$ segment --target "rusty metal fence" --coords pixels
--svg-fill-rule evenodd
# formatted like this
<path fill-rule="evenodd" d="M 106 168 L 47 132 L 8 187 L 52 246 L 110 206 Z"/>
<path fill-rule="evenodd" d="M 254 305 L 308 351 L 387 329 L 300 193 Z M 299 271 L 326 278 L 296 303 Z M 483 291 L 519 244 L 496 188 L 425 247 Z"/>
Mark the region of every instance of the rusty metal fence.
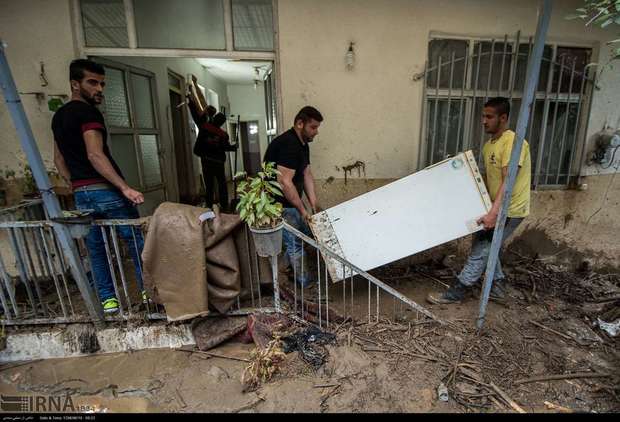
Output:
<path fill-rule="evenodd" d="M 243 315 L 258 310 L 265 312 L 283 312 L 326 329 L 349 319 L 376 321 L 382 316 L 397 319 L 407 308 L 422 317 L 437 319 L 434 315 L 392 287 L 360 269 L 324 246 L 285 223 L 284 229 L 295 235 L 303 247 L 301 271 L 312 269 L 315 281 L 310 289 L 300 288 L 296 267 L 287 272 L 278 266 L 278 257 L 271 258 L 272 280 L 261 280 L 258 255 L 254 251 L 252 237 L 246 227 L 244 236 L 250 269 L 249 285 L 243 286 L 242 291 L 229 315 Z M 46 219 L 44 210 L 40 201 L 33 201 L 26 204 L 0 211 L 0 303 L 2 307 L 0 323 L 8 325 L 59 324 L 92 321 L 80 292 L 70 273 L 53 228 L 56 223 Z M 142 261 L 132 262 L 130 248 L 139 250 L 137 238 L 145 235 L 144 229 L 147 218 L 132 220 L 103 220 L 93 222 L 91 228 L 101 232 L 113 285 L 119 304 L 119 312 L 104 317 L 104 321 L 115 322 L 136 319 L 150 321 L 166 319 L 165 308 L 149 301 L 144 302 L 137 281 L 140 276 Z M 89 254 L 83 239 L 75 239 L 92 291 L 98 294 L 92 276 Z M 330 278 L 322 256 L 333 258 L 343 266 L 343 274 L 349 275 L 335 284 Z M 131 239 L 120 239 L 117 230 L 120 226 L 131 227 Z"/>

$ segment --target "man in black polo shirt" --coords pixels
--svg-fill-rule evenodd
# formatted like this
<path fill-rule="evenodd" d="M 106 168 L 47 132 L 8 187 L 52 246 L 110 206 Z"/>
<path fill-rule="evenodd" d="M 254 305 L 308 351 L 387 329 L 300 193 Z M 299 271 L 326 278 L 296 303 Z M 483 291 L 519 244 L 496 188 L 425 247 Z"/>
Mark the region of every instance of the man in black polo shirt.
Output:
<path fill-rule="evenodd" d="M 102 66 L 89 60 L 80 59 L 72 61 L 70 67 L 71 101 L 62 106 L 55 114 L 52 121 L 52 128 L 55 142 L 54 149 L 54 161 L 61 176 L 71 184 L 77 209 L 94 211 L 94 219 L 130 219 L 139 217 L 135 206 L 144 202 L 143 194 L 133 189 L 126 183 L 120 170 L 111 155 L 107 143 L 107 132 L 102 114 L 95 106 L 102 103 L 105 83 L 105 72 Z M 90 256 L 92 271 L 104 311 L 108 313 L 117 311 L 119 306 L 108 265 L 104 242 L 101 231 L 93 226 L 86 238 L 86 243 Z M 147 300 L 143 287 L 139 261 L 144 241 L 138 231 L 134 232 L 130 226 L 120 226 L 117 231 L 127 244 L 136 268 L 137 281 L 142 294 L 143 302 Z"/>
<path fill-rule="evenodd" d="M 264 161 L 276 163 L 279 172 L 278 181 L 282 187 L 284 197 L 277 198 L 283 205 L 283 217 L 287 223 L 310 236 L 310 232 L 307 222 L 311 215 L 318 211 L 314 180 L 310 165 L 309 144 L 318 133 L 319 126 L 323 120 L 321 113 L 313 107 L 306 106 L 299 111 L 295 118 L 293 127 L 273 140 L 269 145 L 265 154 Z M 308 287 L 311 282 L 308 272 L 301 267 L 302 246 L 301 241 L 296 241 L 296 237 L 285 230 L 282 235 L 288 257 L 295 270 L 298 282 L 304 287 Z M 302 200 L 304 191 L 313 213 L 308 213 Z"/>

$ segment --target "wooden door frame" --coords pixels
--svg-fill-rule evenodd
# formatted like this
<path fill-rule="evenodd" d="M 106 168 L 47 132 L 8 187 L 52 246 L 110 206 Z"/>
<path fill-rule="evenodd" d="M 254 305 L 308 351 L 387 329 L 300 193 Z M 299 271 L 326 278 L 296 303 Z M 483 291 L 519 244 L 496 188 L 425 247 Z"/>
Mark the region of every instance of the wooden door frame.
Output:
<path fill-rule="evenodd" d="M 177 189 L 180 199 L 180 191 L 179 186 L 181 182 L 178 178 L 178 169 L 176 165 L 176 154 L 181 153 L 185 155 L 186 168 L 185 171 L 186 181 L 188 181 L 188 189 L 190 196 L 197 196 L 199 193 L 196 188 L 195 172 L 193 154 L 189 142 L 190 138 L 189 133 L 190 129 L 188 124 L 189 118 L 187 107 L 181 107 L 181 113 L 182 117 L 181 128 L 183 138 L 186 146 L 183 151 L 177 151 L 172 131 L 173 127 L 171 104 L 169 104 L 169 108 L 167 116 L 170 120 L 170 125 L 171 133 L 169 133 L 171 140 L 173 154 L 175 155 L 174 164 L 175 170 L 174 174 L 177 180 Z M 183 98 L 187 88 L 185 79 L 183 76 L 167 67 L 167 75 L 172 77 L 180 81 L 181 90 L 168 84 L 168 93 L 172 91 L 178 94 Z"/>

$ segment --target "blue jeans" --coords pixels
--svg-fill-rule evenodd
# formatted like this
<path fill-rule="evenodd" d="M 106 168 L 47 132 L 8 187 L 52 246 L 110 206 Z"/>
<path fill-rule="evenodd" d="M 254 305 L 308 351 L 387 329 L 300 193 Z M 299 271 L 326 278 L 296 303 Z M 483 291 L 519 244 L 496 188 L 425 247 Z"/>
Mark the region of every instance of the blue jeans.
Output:
<path fill-rule="evenodd" d="M 305 287 L 310 283 L 308 272 L 303 269 L 301 265 L 301 259 L 303 252 L 303 247 L 301 239 L 299 239 L 293 234 L 283 229 L 283 241 L 286 249 L 286 253 L 292 266 L 294 266 L 295 271 L 298 282 Z M 303 219 L 299 211 L 295 208 L 283 208 L 282 218 L 290 225 L 308 236 L 312 236 L 309 227 Z"/>
<path fill-rule="evenodd" d="M 490 251 L 494 230 L 485 230 L 475 233 L 472 246 L 472 249 L 465 265 L 461 272 L 457 277 L 461 284 L 470 287 L 477 283 L 479 279 L 486 269 L 487 262 Z M 507 218 L 502 239 L 502 245 L 506 240 L 516 229 L 523 220 L 523 218 Z M 498 258 L 493 279 L 494 281 L 503 279 L 505 276 L 501 268 L 501 264 Z"/>
<path fill-rule="evenodd" d="M 94 210 L 93 217 L 97 219 L 131 219 L 140 218 L 137 209 L 118 190 L 112 189 L 100 189 L 102 190 L 78 191 L 74 195 L 77 210 Z M 103 238 L 100 227 L 92 227 L 85 240 L 90 257 L 92 270 L 101 302 L 116 297 L 109 266 Z M 140 258 L 144 244 L 143 238 L 140 230 L 132 230 L 132 226 L 118 226 L 117 231 L 121 238 L 128 246 L 131 257 L 134 263 L 138 286 L 141 292 L 143 287 Z M 110 248 L 114 248 L 110 243 Z"/>

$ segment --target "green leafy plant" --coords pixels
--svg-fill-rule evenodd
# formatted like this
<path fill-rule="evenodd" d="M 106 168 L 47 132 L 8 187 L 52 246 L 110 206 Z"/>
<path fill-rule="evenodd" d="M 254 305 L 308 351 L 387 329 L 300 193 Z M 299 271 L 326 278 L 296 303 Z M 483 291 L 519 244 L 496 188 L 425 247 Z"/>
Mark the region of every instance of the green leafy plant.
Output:
<path fill-rule="evenodd" d="M 584 26 L 596 25 L 605 28 L 611 25 L 620 25 L 620 0 L 585 0 L 583 7 L 576 9 L 576 13 L 567 17 L 569 19 L 581 19 L 587 22 Z M 616 60 L 620 59 L 620 38 L 608 42 L 607 44 L 611 46 L 613 51 L 611 60 Z"/>
<path fill-rule="evenodd" d="M 276 195 L 282 196 L 281 185 L 275 181 L 276 177 L 279 173 L 275 166 L 275 163 L 262 163 L 262 171 L 258 172 L 257 177 L 248 177 L 244 172 L 240 172 L 235 175 L 235 179 L 244 179 L 238 184 L 237 191 L 240 200 L 236 208 L 242 221 L 246 222 L 249 226 L 257 228 L 272 228 L 277 226 L 281 222 L 282 208 L 282 204 L 275 200 Z"/>

